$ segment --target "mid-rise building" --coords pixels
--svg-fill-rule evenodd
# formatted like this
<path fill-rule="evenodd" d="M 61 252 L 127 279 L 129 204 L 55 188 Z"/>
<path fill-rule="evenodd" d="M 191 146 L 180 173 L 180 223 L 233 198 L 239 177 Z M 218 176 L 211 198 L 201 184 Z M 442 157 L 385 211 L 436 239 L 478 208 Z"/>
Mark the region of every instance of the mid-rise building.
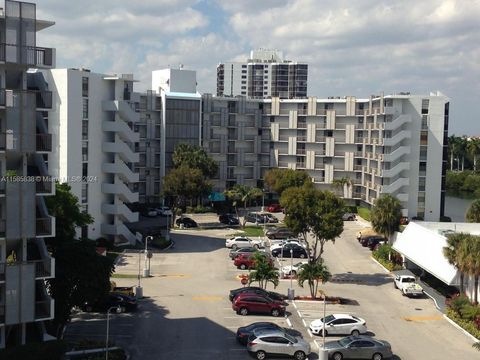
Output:
<path fill-rule="evenodd" d="M 243 62 L 232 62 L 220 63 L 217 67 L 217 96 L 226 96 L 230 97 L 242 95 L 252 99 L 258 99 L 274 97 L 278 97 L 284 99 L 307 98 L 308 64 L 285 60 L 282 53 L 275 50 L 259 49 L 251 51 L 250 58 Z"/>
<path fill-rule="evenodd" d="M 55 262 L 46 249 L 44 238 L 55 236 L 55 219 L 49 215 L 44 198 L 54 194 L 55 189 L 51 178 L 50 159 L 52 152 L 52 130 L 48 115 L 52 108 L 52 93 L 40 79 L 28 73 L 29 68 L 53 68 L 55 64 L 55 49 L 37 47 L 36 32 L 52 26 L 53 22 L 36 19 L 36 4 L 7 0 L 0 12 L 0 197 L 0 348 L 11 347 L 35 341 L 42 341 L 46 336 L 43 321 L 54 318 L 54 300 L 46 293 L 45 280 L 55 277 Z"/>
<path fill-rule="evenodd" d="M 267 167 L 305 169 L 319 188 L 333 190 L 332 184 L 340 184 L 339 194 L 346 199 L 370 205 L 383 193 L 393 194 L 402 202 L 404 215 L 438 222 L 444 208 L 449 99 L 437 92 L 427 96 L 403 94 L 385 96 L 381 95 L 363 99 L 352 97 L 320 99 L 312 97 L 305 99 L 278 99 L 251 100 L 213 97 L 204 94 L 203 129 L 204 146 L 211 155 L 220 162 L 219 173 L 215 183 L 217 192 L 236 183 L 253 185 L 260 184 Z"/>

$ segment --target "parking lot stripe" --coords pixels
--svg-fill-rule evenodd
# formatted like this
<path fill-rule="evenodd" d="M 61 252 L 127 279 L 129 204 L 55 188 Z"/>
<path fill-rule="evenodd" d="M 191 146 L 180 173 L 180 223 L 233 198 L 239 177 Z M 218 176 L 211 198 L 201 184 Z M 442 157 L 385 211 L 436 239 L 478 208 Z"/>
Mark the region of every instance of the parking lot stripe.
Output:
<path fill-rule="evenodd" d="M 297 313 L 300 318 L 302 318 L 302 315 L 300 311 L 298 310 L 297 309 Z"/>
<path fill-rule="evenodd" d="M 305 327 L 307 327 L 307 325 L 304 319 L 302 317 L 302 321 Z"/>
<path fill-rule="evenodd" d="M 432 316 L 418 316 L 404 317 L 401 319 L 408 321 L 414 321 L 418 322 L 423 321 L 431 321 L 442 320 L 443 318 L 443 317 L 438 315 L 434 315 Z"/>
<path fill-rule="evenodd" d="M 223 300 L 223 297 L 219 296 L 199 295 L 201 296 L 196 296 L 192 297 L 192 300 L 199 301 L 210 301 L 214 302 Z"/>
<path fill-rule="evenodd" d="M 289 319 L 288 318 L 286 320 L 288 325 L 290 326 L 288 327 L 292 327 L 292 325 Z"/>
<path fill-rule="evenodd" d="M 184 274 L 159 274 L 161 275 L 156 275 L 156 277 L 167 278 L 190 278 L 191 276 L 192 275 Z"/>
<path fill-rule="evenodd" d="M 311 331 L 309 330 L 311 329 L 307 329 L 307 331 L 311 338 L 312 337 L 313 339 L 313 335 Z"/>
<path fill-rule="evenodd" d="M 297 306 L 295 302 L 296 301 L 292 301 L 293 305 L 295 308 L 296 309 L 298 310 Z"/>

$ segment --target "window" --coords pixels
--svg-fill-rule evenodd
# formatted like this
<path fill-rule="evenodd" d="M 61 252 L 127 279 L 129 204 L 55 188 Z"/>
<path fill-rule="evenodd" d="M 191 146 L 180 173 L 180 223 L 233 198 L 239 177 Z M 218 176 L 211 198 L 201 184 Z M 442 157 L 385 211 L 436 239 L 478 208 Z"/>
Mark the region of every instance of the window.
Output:
<path fill-rule="evenodd" d="M 246 93 L 247 92 L 243 91 L 242 90 L 241 95 L 246 95 Z"/>
<path fill-rule="evenodd" d="M 246 81 L 243 81 L 240 83 L 245 84 L 246 84 Z"/>
<path fill-rule="evenodd" d="M 241 86 L 242 91 L 243 90 L 246 90 L 246 86 Z"/>
<path fill-rule="evenodd" d="M 425 191 L 426 181 L 424 177 L 420 178 L 419 179 L 419 186 L 418 190 L 421 191 Z"/>
<path fill-rule="evenodd" d="M 420 162 L 419 165 L 419 176 L 426 176 L 426 162 Z"/>
<path fill-rule="evenodd" d="M 421 128 L 423 130 L 428 129 L 428 115 L 422 115 L 422 119 Z"/>
<path fill-rule="evenodd" d="M 247 65 L 242 65 L 242 69 L 247 68 Z"/>
<path fill-rule="evenodd" d="M 428 145 L 428 131 L 421 131 L 420 136 L 420 145 Z"/>
<path fill-rule="evenodd" d="M 88 119 L 88 99 L 85 99 L 84 97 L 82 107 L 83 115 L 83 119 Z"/>
<path fill-rule="evenodd" d="M 241 79 L 242 77 L 242 79 L 246 79 L 246 75 L 242 75 Z"/>
<path fill-rule="evenodd" d="M 333 135 L 333 131 L 329 130 L 330 131 L 326 131 L 326 136 L 328 137 L 332 137 Z"/>
<path fill-rule="evenodd" d="M 84 146 L 83 145 L 86 143 L 82 144 L 82 157 L 82 161 L 88 161 L 88 147 Z"/>
<path fill-rule="evenodd" d="M 81 202 L 83 203 L 87 203 L 88 201 L 88 184 L 86 183 L 82 183 L 81 196 Z"/>
<path fill-rule="evenodd" d="M 82 166 L 82 176 L 84 177 L 88 176 L 88 163 L 83 163 Z"/>
<path fill-rule="evenodd" d="M 82 77 L 82 96 L 84 97 L 88 97 L 89 87 L 89 81 L 88 77 Z"/>
<path fill-rule="evenodd" d="M 82 120 L 82 140 L 88 140 L 88 121 L 86 120 Z"/>
<path fill-rule="evenodd" d="M 428 114 L 429 103 L 429 99 L 422 99 L 422 108 L 421 113 L 424 114 Z"/>
<path fill-rule="evenodd" d="M 247 72 L 247 70 L 242 70 L 242 74 L 246 74 Z"/>

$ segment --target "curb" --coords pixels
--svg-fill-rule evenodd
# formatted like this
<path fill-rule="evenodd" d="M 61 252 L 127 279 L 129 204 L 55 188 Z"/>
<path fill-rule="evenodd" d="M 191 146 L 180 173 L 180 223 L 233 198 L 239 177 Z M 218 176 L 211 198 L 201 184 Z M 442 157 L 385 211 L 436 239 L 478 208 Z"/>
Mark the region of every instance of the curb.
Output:
<path fill-rule="evenodd" d="M 423 294 L 427 295 L 430 299 L 432 299 L 438 311 L 442 312 L 442 315 L 445 316 L 445 314 L 443 313 L 440 307 L 439 307 L 437 302 L 435 298 L 429 294 L 428 294 L 424 289 Z"/>
<path fill-rule="evenodd" d="M 374 258 L 372 257 L 370 257 L 371 259 L 372 260 L 382 268 L 384 272 L 388 274 L 392 277 L 393 277 L 392 273 L 387 269 L 379 262 Z"/>
<path fill-rule="evenodd" d="M 479 341 L 480 341 L 480 339 L 478 339 L 464 329 L 454 321 L 451 319 L 445 314 L 443 314 L 443 317 L 451 324 L 466 335 L 468 337 L 475 343 Z"/>

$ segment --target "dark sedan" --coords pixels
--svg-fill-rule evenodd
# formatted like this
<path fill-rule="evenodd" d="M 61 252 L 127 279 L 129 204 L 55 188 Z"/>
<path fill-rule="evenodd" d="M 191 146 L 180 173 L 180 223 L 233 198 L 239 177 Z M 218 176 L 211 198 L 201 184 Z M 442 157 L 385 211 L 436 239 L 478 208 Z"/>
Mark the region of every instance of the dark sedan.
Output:
<path fill-rule="evenodd" d="M 285 329 L 274 323 L 268 322 L 257 322 L 246 326 L 237 328 L 236 337 L 237 341 L 243 345 L 246 345 L 248 341 L 249 336 L 256 330 L 260 329 L 285 331 Z"/>
<path fill-rule="evenodd" d="M 393 357 L 391 346 L 388 342 L 375 339 L 368 336 L 350 336 L 337 341 L 328 342 L 325 344 L 325 348 L 328 352 L 329 358 L 334 360 L 351 359 L 365 359 L 380 360 Z"/>
<path fill-rule="evenodd" d="M 219 216 L 219 222 L 223 224 L 230 225 L 232 226 L 239 225 L 239 220 L 235 215 L 231 214 L 223 214 Z"/>
<path fill-rule="evenodd" d="M 361 239 L 360 242 L 363 247 L 367 247 L 371 242 L 376 241 L 383 242 L 387 240 L 384 237 L 380 236 L 376 235 L 378 236 L 368 236 Z"/>
<path fill-rule="evenodd" d="M 120 294 L 112 294 L 103 299 L 94 303 L 86 302 L 82 308 L 83 311 L 89 312 L 93 311 L 106 312 L 109 308 L 114 307 L 118 307 L 121 312 L 130 311 L 134 311 L 137 307 L 137 302 L 136 298 L 131 296 Z"/>
<path fill-rule="evenodd" d="M 229 298 L 230 301 L 233 301 L 236 296 L 242 293 L 253 293 L 261 295 L 265 295 L 274 300 L 284 300 L 288 298 L 287 296 L 274 292 L 268 291 L 262 288 L 258 287 L 245 287 L 236 289 L 230 291 Z"/>
<path fill-rule="evenodd" d="M 293 257 L 294 258 L 307 258 L 308 256 L 306 249 L 296 244 L 290 243 L 291 244 L 286 244 L 285 246 L 273 249 L 271 253 L 273 257 L 276 257 L 281 256 L 285 258 Z M 292 249 L 293 253 L 292 255 L 291 251 Z M 282 255 L 282 251 L 283 249 L 283 253 Z"/>
<path fill-rule="evenodd" d="M 188 217 L 181 217 L 183 218 L 178 218 L 176 221 L 176 225 L 181 227 L 183 225 L 184 228 L 193 228 L 198 227 L 198 224 L 192 219 Z"/>

